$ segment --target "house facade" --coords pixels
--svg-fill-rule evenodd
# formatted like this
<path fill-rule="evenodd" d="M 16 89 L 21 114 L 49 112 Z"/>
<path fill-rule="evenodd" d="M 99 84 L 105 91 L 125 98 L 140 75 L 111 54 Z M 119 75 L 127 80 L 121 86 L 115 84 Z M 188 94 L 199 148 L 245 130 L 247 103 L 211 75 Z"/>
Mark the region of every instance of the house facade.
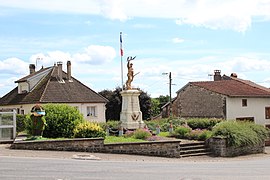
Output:
<path fill-rule="evenodd" d="M 267 88 L 261 86 L 250 81 L 239 79 L 234 73 L 230 76 L 223 75 L 223 76 L 220 75 L 220 71 L 215 71 L 214 81 L 190 82 L 178 91 L 177 92 L 177 97 L 174 99 L 172 107 L 172 114 L 176 117 L 188 117 L 211 118 L 220 118 L 230 120 L 249 120 L 259 124 L 266 125 L 266 126 L 270 125 L 270 90 Z"/>
<path fill-rule="evenodd" d="M 16 109 L 18 114 L 29 114 L 32 108 L 36 104 L 46 104 L 50 103 L 65 104 L 75 107 L 81 112 L 86 120 L 98 122 L 105 122 L 105 110 L 106 110 L 105 106 L 108 100 L 97 93 L 73 77 L 71 75 L 71 63 L 69 60 L 67 63 L 67 73 L 62 70 L 62 62 L 58 62 L 57 65 L 51 66 L 53 67 L 43 68 L 36 72 L 35 69 L 35 65 L 30 64 L 29 68 L 30 74 L 14 82 L 19 85 L 0 99 L 0 109 Z"/>

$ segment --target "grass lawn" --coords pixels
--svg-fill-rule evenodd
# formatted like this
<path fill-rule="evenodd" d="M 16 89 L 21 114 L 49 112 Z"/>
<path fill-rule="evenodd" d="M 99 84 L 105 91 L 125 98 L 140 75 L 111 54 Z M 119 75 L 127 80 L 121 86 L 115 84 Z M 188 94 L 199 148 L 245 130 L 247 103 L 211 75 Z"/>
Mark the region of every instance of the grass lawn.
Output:
<path fill-rule="evenodd" d="M 105 140 L 104 141 L 105 144 L 112 143 L 116 143 L 131 142 L 146 142 L 145 140 L 137 139 L 131 137 L 127 138 L 126 138 L 122 136 L 121 137 L 115 136 L 106 136 Z"/>
<path fill-rule="evenodd" d="M 165 137 L 170 137 L 170 133 L 168 132 L 159 132 L 161 133 L 156 136 Z"/>

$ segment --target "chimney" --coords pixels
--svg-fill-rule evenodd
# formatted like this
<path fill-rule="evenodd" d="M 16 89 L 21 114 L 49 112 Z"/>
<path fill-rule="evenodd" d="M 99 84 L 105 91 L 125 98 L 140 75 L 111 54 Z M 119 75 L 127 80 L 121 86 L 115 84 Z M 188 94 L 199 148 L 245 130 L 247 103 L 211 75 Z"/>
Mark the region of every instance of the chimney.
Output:
<path fill-rule="evenodd" d="M 72 81 L 71 76 L 71 61 L 67 61 L 67 79 L 70 83 Z"/>
<path fill-rule="evenodd" d="M 63 80 L 62 71 L 62 62 L 57 62 L 58 70 L 58 77 L 60 82 L 64 81 Z"/>
<path fill-rule="evenodd" d="M 231 77 L 237 78 L 237 74 L 235 73 L 231 73 Z"/>
<path fill-rule="evenodd" d="M 221 71 L 219 70 L 214 70 L 214 81 L 220 81 L 221 79 Z"/>
<path fill-rule="evenodd" d="M 35 65 L 34 64 L 30 64 L 29 67 L 30 74 L 36 73 L 35 72 Z"/>

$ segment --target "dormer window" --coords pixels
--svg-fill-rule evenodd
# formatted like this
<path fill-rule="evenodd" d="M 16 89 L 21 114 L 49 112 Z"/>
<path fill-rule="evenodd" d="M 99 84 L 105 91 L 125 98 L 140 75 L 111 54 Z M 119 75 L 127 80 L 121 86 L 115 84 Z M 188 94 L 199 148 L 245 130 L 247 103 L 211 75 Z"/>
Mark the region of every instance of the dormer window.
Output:
<path fill-rule="evenodd" d="M 29 92 L 29 84 L 26 82 L 20 82 L 18 85 L 18 94 L 25 94 L 25 93 Z"/>

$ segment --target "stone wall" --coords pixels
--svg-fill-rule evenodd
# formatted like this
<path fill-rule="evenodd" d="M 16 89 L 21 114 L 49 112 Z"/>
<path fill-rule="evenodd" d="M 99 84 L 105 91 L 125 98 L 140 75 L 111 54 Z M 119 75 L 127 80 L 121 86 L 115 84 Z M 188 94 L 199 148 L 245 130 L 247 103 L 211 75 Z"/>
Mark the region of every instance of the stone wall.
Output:
<path fill-rule="evenodd" d="M 103 149 L 104 143 L 104 139 L 102 138 L 77 138 L 75 139 L 55 140 L 45 140 L 25 141 L 15 141 L 11 146 L 12 149 L 16 149 L 37 150 L 48 150 L 67 151 L 72 151 L 93 152 L 100 152 L 101 149 Z"/>
<path fill-rule="evenodd" d="M 226 138 L 216 137 L 212 137 L 214 138 L 210 138 L 207 142 L 207 144 L 211 150 L 211 153 L 212 151 L 213 155 L 223 157 L 231 157 L 249 154 L 262 153 L 264 153 L 265 149 L 265 147 L 264 143 L 256 145 L 256 146 L 235 147 L 229 147 L 227 144 L 227 140 Z"/>
<path fill-rule="evenodd" d="M 172 109 L 173 113 L 176 117 L 198 117 L 205 118 L 203 117 L 211 118 L 215 117 L 216 118 L 221 118 L 225 119 L 226 115 L 226 103 L 225 96 L 212 92 L 200 87 L 193 85 L 189 84 L 179 91 L 175 100 L 174 100 Z"/>
<path fill-rule="evenodd" d="M 81 139 L 56 140 L 28 141 L 15 141 L 11 146 L 11 148 L 16 149 L 39 150 L 46 150 L 69 151 L 93 152 L 95 152 L 126 154 L 146 155 L 150 156 L 171 157 L 175 157 L 180 158 L 180 140 L 164 141 L 143 142 L 137 143 L 124 143 L 108 144 L 104 144 L 104 138 L 83 138 Z"/>
<path fill-rule="evenodd" d="M 147 155 L 150 156 L 170 157 L 175 157 L 179 158 L 180 156 L 180 143 L 179 139 L 174 141 L 158 141 L 150 142 L 130 143 L 125 143 L 109 144 L 105 144 L 104 147 L 104 152 L 110 153 L 125 154 Z"/>

